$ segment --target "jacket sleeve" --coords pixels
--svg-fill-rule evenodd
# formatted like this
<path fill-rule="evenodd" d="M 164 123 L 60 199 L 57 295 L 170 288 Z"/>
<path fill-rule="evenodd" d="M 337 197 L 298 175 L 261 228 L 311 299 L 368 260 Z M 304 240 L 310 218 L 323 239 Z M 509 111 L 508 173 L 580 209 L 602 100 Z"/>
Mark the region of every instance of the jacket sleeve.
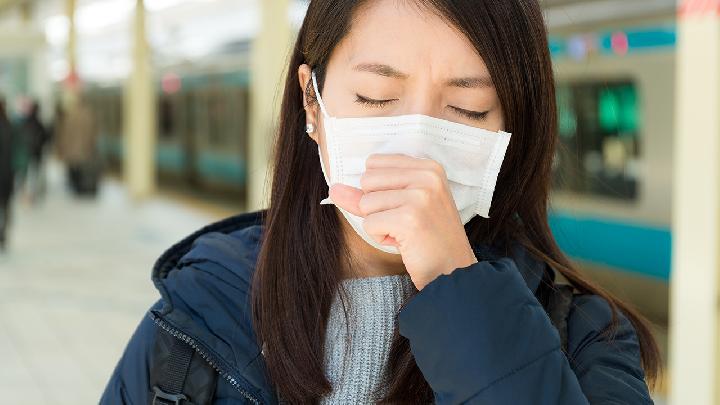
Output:
<path fill-rule="evenodd" d="M 625 317 L 620 316 L 620 325 L 612 343 L 601 337 L 601 332 L 610 322 L 610 309 L 606 302 L 597 296 L 578 296 L 568 317 L 568 356 L 562 351 L 559 335 L 543 308 L 528 287 L 512 259 L 503 258 L 498 260 L 484 261 L 439 276 L 405 304 L 398 316 L 399 332 L 408 339 L 417 364 L 434 392 L 436 404 L 545 404 L 549 405 L 608 404 L 652 404 L 639 359 L 639 347 L 633 327 Z"/>
<path fill-rule="evenodd" d="M 99 402 L 100 405 L 143 405 L 148 403 L 150 390 L 149 384 L 150 356 L 154 345 L 156 334 L 158 329 L 152 319 L 146 314 L 142 319 L 129 341 L 110 378 Z M 152 308 L 158 308 L 162 307 L 162 301 L 158 301 Z"/>

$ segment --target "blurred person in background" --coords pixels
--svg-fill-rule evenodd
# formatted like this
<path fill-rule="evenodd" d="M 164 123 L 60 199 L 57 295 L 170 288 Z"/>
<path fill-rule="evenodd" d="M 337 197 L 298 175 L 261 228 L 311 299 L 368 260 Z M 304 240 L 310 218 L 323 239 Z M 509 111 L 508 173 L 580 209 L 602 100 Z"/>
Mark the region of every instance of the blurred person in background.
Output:
<path fill-rule="evenodd" d="M 5 101 L 0 96 L 0 251 L 5 251 L 7 244 L 7 236 L 10 217 L 10 202 L 13 190 L 14 177 L 13 156 L 13 132 L 7 114 Z"/>
<path fill-rule="evenodd" d="M 8 118 L 13 131 L 13 148 L 12 152 L 13 156 L 14 184 L 14 192 L 19 195 L 25 190 L 27 186 L 30 161 L 30 137 L 25 134 L 22 130 L 26 118 L 30 110 L 30 99 L 25 96 L 21 96 L 16 101 L 16 108 L 17 114 L 12 118 L 8 112 Z M 26 198 L 29 195 L 25 194 Z"/>
<path fill-rule="evenodd" d="M 63 115 L 58 125 L 56 125 L 57 137 L 56 143 L 59 157 L 66 165 L 69 184 L 73 192 L 80 196 L 95 196 L 98 187 L 99 177 L 99 168 L 97 150 L 98 128 L 92 111 L 87 105 L 82 96 L 78 96 L 76 101 Z"/>
<path fill-rule="evenodd" d="M 649 388 L 661 372 L 659 350 L 644 317 L 585 277 L 557 246 L 548 224 L 548 204 L 553 156 L 558 141 L 553 71 L 542 10 L 538 1 L 514 0 L 345 1 L 311 0 L 290 59 L 275 147 L 269 209 L 235 216 L 199 230 L 165 252 L 154 266 L 153 279 L 162 296 L 139 324 L 106 387 L 101 404 L 145 403 L 149 394 L 159 402 L 187 398 L 194 403 L 268 404 L 272 403 L 553 404 L 652 404 Z M 554 282 L 561 276 L 569 282 L 562 287 Z"/>
<path fill-rule="evenodd" d="M 63 138 L 61 134 L 63 126 L 64 115 L 65 111 L 61 103 L 57 102 L 54 107 L 54 112 L 51 125 L 48 130 L 50 135 L 50 142 L 53 146 L 54 152 L 57 154 L 59 151 L 57 146 L 58 140 Z"/>
<path fill-rule="evenodd" d="M 35 203 L 45 193 L 45 180 L 43 164 L 44 152 L 50 140 L 50 134 L 43 124 L 40 119 L 40 107 L 37 101 L 30 100 L 25 115 L 22 119 L 19 130 L 27 149 L 28 160 L 26 182 L 28 196 L 31 202 Z"/>

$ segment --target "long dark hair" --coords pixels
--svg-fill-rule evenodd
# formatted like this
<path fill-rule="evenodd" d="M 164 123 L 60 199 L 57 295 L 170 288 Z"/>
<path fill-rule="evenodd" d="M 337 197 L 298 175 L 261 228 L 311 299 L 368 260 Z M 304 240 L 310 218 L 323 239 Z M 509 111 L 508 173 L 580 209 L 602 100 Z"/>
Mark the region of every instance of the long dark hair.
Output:
<path fill-rule="evenodd" d="M 265 345 L 265 359 L 269 375 L 283 399 L 293 403 L 313 403 L 333 389 L 324 372 L 324 347 L 326 323 L 334 294 L 340 290 L 341 269 L 352 264 L 341 230 L 341 223 L 334 206 L 318 204 L 329 192 L 320 167 L 317 146 L 305 133 L 303 92 L 298 84 L 297 71 L 302 63 L 316 69 L 321 92 L 325 67 L 334 48 L 350 30 L 354 12 L 368 0 L 311 0 L 290 59 L 274 149 L 273 178 L 269 208 L 264 219 L 265 231 L 252 289 L 253 320 L 258 339 Z M 505 131 L 514 133 L 497 183 L 489 219 L 476 217 L 464 226 L 472 245 L 486 243 L 508 247 L 511 240 L 521 243 L 534 256 L 558 271 L 580 292 L 599 295 L 609 303 L 613 311 L 612 326 L 605 331 L 610 338 L 618 325 L 617 310 L 622 311 L 634 325 L 639 339 L 643 366 L 650 385 L 654 384 L 660 369 L 659 351 L 647 323 L 636 311 L 584 277 L 558 248 L 547 222 L 551 166 L 557 142 L 554 78 L 542 11 L 537 0 L 418 0 L 418 4 L 438 13 L 468 37 L 488 67 L 504 112 Z M 422 403 L 433 402 L 433 393 L 416 364 L 407 339 L 396 332 L 386 370 L 388 389 L 385 402 Z M 309 86 L 305 91 L 309 101 L 315 98 Z"/>

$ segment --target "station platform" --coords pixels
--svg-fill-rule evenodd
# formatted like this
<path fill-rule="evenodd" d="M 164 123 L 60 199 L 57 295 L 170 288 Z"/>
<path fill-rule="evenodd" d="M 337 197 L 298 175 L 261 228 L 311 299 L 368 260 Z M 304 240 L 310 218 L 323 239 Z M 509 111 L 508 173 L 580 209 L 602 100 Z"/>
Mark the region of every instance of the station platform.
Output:
<path fill-rule="evenodd" d="M 130 336 L 147 309 L 159 296 L 150 279 L 152 265 L 158 256 L 169 246 L 203 225 L 218 219 L 220 215 L 162 195 L 140 204 L 131 202 L 119 181 L 107 180 L 102 184 L 97 200 L 76 199 L 65 189 L 62 168 L 52 162 L 48 169 L 48 185 L 45 199 L 32 206 L 22 195 L 16 196 L 8 251 L 0 256 L 0 395 L 2 404 L 22 405 L 27 404 L 96 404 L 106 383 Z"/>

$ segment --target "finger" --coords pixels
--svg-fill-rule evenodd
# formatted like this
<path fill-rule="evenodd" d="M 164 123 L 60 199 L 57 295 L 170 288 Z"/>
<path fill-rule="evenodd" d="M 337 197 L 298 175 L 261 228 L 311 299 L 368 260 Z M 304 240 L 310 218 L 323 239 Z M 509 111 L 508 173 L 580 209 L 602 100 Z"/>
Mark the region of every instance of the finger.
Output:
<path fill-rule="evenodd" d="M 336 205 L 356 215 L 364 217 L 365 216 L 359 207 L 359 203 L 363 195 L 362 191 L 353 187 L 337 183 L 330 187 L 330 197 Z M 384 245 L 400 247 L 394 238 L 388 235 L 371 235 L 375 240 Z M 369 198 L 372 204 L 379 204 L 379 200 L 383 200 L 377 196 Z M 402 197 L 396 196 L 386 196 L 388 200 L 398 200 Z"/>
<path fill-rule="evenodd" d="M 374 191 L 370 193 L 365 193 L 360 199 L 358 206 L 364 217 L 365 216 L 379 211 L 383 211 L 399 207 L 404 203 L 408 201 L 410 196 L 408 194 L 409 190 L 404 190 L 396 190 Z"/>
<path fill-rule="evenodd" d="M 405 216 L 407 211 L 402 207 L 393 209 L 382 211 L 368 215 L 364 218 L 363 225 L 364 230 L 375 240 L 381 243 L 386 240 L 386 237 L 391 237 L 399 244 L 401 241 Z"/>
<path fill-rule="evenodd" d="M 378 212 L 397 208 L 406 204 L 413 204 L 417 202 L 422 202 L 426 199 L 427 191 L 420 189 L 394 189 L 396 190 L 377 191 L 364 194 L 359 202 L 359 207 L 364 216 Z"/>
<path fill-rule="evenodd" d="M 342 208 L 351 213 L 358 216 L 363 216 L 363 215 L 359 207 L 359 202 L 365 193 L 361 190 L 353 187 L 338 183 L 336 183 L 329 188 L 329 195 L 332 201 L 341 208 Z"/>
<path fill-rule="evenodd" d="M 424 169 L 411 169 L 383 168 L 381 169 L 369 169 L 364 172 L 360 180 L 362 190 L 367 193 L 378 191 L 404 189 L 425 188 L 438 191 L 442 190 L 448 178 L 436 172 Z"/>

